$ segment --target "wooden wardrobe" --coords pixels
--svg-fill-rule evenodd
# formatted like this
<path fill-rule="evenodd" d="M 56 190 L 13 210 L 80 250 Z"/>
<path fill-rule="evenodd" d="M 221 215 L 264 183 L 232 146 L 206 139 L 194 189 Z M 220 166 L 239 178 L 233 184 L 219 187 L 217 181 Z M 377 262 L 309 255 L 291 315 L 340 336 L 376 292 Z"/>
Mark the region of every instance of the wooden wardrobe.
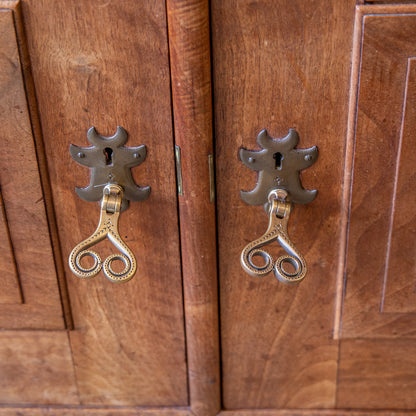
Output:
<path fill-rule="evenodd" d="M 416 414 L 416 154 L 412 144 L 416 139 L 416 1 L 289 0 L 0 0 L 0 229 L 0 416 L 339 416 Z M 291 127 L 299 131 L 299 148 L 319 146 L 319 160 L 301 175 L 305 189 L 318 189 L 318 197 L 310 204 L 295 206 L 289 222 L 289 235 L 308 263 L 308 275 L 298 286 L 285 286 L 272 276 L 253 278 L 242 270 L 239 257 L 244 245 L 265 233 L 268 219 L 262 207 L 244 204 L 239 191 L 254 188 L 257 174 L 245 167 L 237 155 L 240 148 L 260 150 L 255 138 L 263 128 L 276 138 L 285 137 Z M 83 281 L 71 273 L 67 259 L 73 247 L 93 232 L 99 220 L 100 204 L 81 200 L 73 189 L 88 185 L 90 172 L 71 158 L 68 145 L 88 146 L 87 131 L 92 125 L 103 136 L 111 136 L 120 125 L 129 133 L 128 146 L 147 145 L 147 159 L 131 172 L 137 185 L 152 187 L 149 199 L 132 203 L 120 218 L 120 234 L 137 258 L 137 275 L 125 284 L 113 284 L 102 274 Z M 98 248 L 104 257 L 116 250 L 108 241 Z"/>

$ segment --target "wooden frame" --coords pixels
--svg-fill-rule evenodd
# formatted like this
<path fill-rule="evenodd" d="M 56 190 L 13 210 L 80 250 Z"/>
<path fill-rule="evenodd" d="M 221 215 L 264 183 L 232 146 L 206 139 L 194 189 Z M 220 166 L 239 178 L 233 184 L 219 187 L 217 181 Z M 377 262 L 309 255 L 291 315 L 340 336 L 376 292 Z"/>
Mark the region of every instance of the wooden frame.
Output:
<path fill-rule="evenodd" d="M 195 2 L 167 0 L 167 10 L 171 72 L 172 99 L 175 143 L 182 149 L 182 163 L 183 195 L 179 197 L 179 207 L 186 330 L 190 405 L 193 414 L 200 416 L 216 415 L 220 410 L 220 366 L 217 279 L 215 203 L 212 199 L 212 178 L 210 174 L 208 159 L 213 152 L 210 31 L 209 0 L 199 0 Z"/>

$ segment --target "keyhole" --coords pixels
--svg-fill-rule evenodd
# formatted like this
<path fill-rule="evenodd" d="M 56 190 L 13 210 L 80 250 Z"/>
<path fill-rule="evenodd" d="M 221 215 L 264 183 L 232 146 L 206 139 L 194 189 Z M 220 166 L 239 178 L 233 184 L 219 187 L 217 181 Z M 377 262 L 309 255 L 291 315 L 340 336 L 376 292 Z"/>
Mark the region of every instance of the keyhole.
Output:
<path fill-rule="evenodd" d="M 281 163 L 283 159 L 283 155 L 279 152 L 278 152 L 274 154 L 273 157 L 275 160 L 275 169 L 281 169 Z"/>
<path fill-rule="evenodd" d="M 106 165 L 112 165 L 112 158 L 113 150 L 110 148 L 106 147 L 104 150 L 104 154 L 106 159 Z"/>

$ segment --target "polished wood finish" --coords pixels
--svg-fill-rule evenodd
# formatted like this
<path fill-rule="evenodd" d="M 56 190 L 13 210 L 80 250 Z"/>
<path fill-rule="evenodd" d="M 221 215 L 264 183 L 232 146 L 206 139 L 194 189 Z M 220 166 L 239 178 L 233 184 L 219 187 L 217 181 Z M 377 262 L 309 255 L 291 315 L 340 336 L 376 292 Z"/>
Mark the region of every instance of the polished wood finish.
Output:
<path fill-rule="evenodd" d="M 87 145 L 86 130 L 93 125 L 103 135 L 112 135 L 117 125 L 123 126 L 129 133 L 128 146 L 146 144 L 148 151 L 147 160 L 132 173 L 138 184 L 152 186 L 150 198 L 140 203 L 132 203 L 120 220 L 120 233 L 136 256 L 139 271 L 128 284 L 114 285 L 101 274 L 92 280 L 84 281 L 73 276 L 65 265 L 75 329 L 69 333 L 81 403 L 87 405 L 182 406 L 188 403 L 187 390 L 180 260 L 170 99 L 168 52 L 165 7 L 163 1 L 147 2 L 139 6 L 135 1 L 116 2 L 100 1 L 65 1 L 65 7 L 54 1 L 23 0 L 22 6 L 35 83 L 58 228 L 64 259 L 68 256 L 73 247 L 94 231 L 99 218 L 99 205 L 83 201 L 75 195 L 74 188 L 89 183 L 89 171 L 76 164 L 69 155 L 69 144 Z M 100 253 L 104 257 L 116 249 L 103 243 Z"/>
<path fill-rule="evenodd" d="M 346 255 L 348 240 L 349 214 L 350 205 L 351 183 L 354 145 L 356 103 L 358 91 L 359 75 L 359 65 L 361 49 L 361 45 L 358 39 L 361 39 L 362 21 L 358 7 L 355 16 L 352 54 L 348 116 L 347 131 L 344 162 L 344 170 L 341 211 L 340 232 L 340 236 L 339 265 L 336 277 L 335 307 L 333 333 L 334 339 L 339 339 L 341 330 L 341 321 L 344 291 L 344 282 Z"/>
<path fill-rule="evenodd" d="M 416 6 L 362 6 L 357 9 L 355 48 L 359 45 L 361 58 L 354 61 L 353 73 L 359 81 L 352 95 L 348 138 L 350 142 L 346 159 L 346 179 L 354 178 L 350 192 L 351 206 L 344 301 L 341 325 L 342 329 L 336 406 L 340 408 L 379 409 L 415 409 L 414 355 L 415 318 L 412 305 L 414 284 L 412 262 L 414 244 L 411 231 L 413 227 L 412 200 L 412 177 L 414 173 L 413 143 L 416 96 L 415 45 Z"/>
<path fill-rule="evenodd" d="M 0 304 L 0 328 L 31 328 L 60 329 L 64 327 L 60 297 L 43 197 L 37 163 L 37 155 L 32 133 L 25 93 L 25 85 L 23 81 L 21 63 L 15 29 L 15 17 L 13 9 L 0 11 L 0 120 L 2 127 L 2 138 L 0 142 L 1 190 L 18 274 L 24 300 L 22 304 Z M 12 6 L 11 2 L 5 2 L 2 7 Z"/>
<path fill-rule="evenodd" d="M 22 297 L 17 273 L 15 260 L 9 232 L 3 199 L 0 190 L 0 232 L 2 237 L 0 240 L 0 274 L 1 278 L 0 283 L 0 304 L 5 303 L 22 303 Z M 1 23 L 1 14 L 0 16 L 0 25 Z"/>
<path fill-rule="evenodd" d="M 365 15 L 383 10 L 375 6 L 367 10 L 364 6 L 359 10 L 364 23 L 363 35 L 355 40 L 361 44 L 361 62 L 355 63 L 361 67 L 355 130 L 353 173 L 349 235 L 346 269 L 346 285 L 342 319 L 342 338 L 370 337 L 385 338 L 404 336 L 415 337 L 415 315 L 403 313 L 412 311 L 413 286 L 416 282 L 412 277 L 413 246 L 412 233 L 412 220 L 407 213 L 411 206 L 411 190 L 406 191 L 406 184 L 414 171 L 411 152 L 413 122 L 411 114 L 415 99 L 413 67 L 411 57 L 415 55 L 416 19 L 413 13 L 416 7 L 404 6 L 408 14 L 402 9 L 386 8 L 393 15 Z"/>
<path fill-rule="evenodd" d="M 26 140 L 33 145 L 30 162 L 35 172 L 30 191 L 43 192 L 41 223 L 47 225 L 46 239 L 31 236 L 31 241 L 46 241 L 56 260 L 40 279 L 30 279 L 50 302 L 60 307 L 39 312 L 39 305 L 26 301 L 26 287 L 22 284 L 25 304 L 19 305 L 19 260 L 11 288 L 0 299 L 0 320 L 12 328 L 75 328 L 71 331 L 0 331 L 0 408 L 0 415 L 179 416 L 317 416 L 413 415 L 416 407 L 415 361 L 414 222 L 413 178 L 416 161 L 412 147 L 416 115 L 415 6 L 382 5 L 357 7 L 353 46 L 352 41 L 354 0 L 326 1 L 276 0 L 253 1 L 211 0 L 214 84 L 211 80 L 209 1 L 203 0 L 137 2 L 22 0 L 31 61 L 27 53 L 18 2 L 0 2 L 0 48 L 10 48 L 0 56 L 0 82 L 7 132 L 13 139 L 22 135 L 11 127 L 24 126 Z M 127 285 L 113 285 L 101 275 L 90 281 L 80 281 L 70 274 L 65 260 L 73 246 L 95 229 L 99 205 L 80 201 L 72 189 L 88 183 L 88 171 L 69 159 L 68 143 L 87 145 L 85 132 L 93 124 L 101 134 L 112 134 L 119 123 L 131 133 L 128 145 L 147 144 L 149 158 L 133 173 L 139 184 L 153 186 L 150 199 L 142 203 L 134 203 L 121 217 L 122 233 L 138 258 L 139 274 Z M 256 176 L 237 160 L 238 147 L 256 148 L 255 136 L 264 127 L 276 138 L 285 135 L 290 126 L 300 131 L 300 148 L 318 144 L 321 153 L 316 165 L 302 174 L 305 188 L 319 188 L 318 200 L 306 206 L 296 206 L 289 225 L 290 236 L 308 261 L 309 275 L 299 287 L 284 287 L 271 276 L 256 281 L 243 273 L 238 262 L 242 246 L 263 233 L 268 222 L 262 208 L 243 205 L 238 190 L 253 188 Z M 220 399 L 219 345 L 215 205 L 210 199 L 208 156 L 214 154 L 211 93 L 214 92 L 218 201 L 218 248 L 220 277 L 223 404 Z M 8 193 L 0 226 L 12 236 L 2 242 L 8 264 L 13 264 L 13 219 L 9 221 L 9 212 L 19 212 Z M 184 194 L 176 198 L 173 145 L 181 147 Z M 0 181 L 13 171 L 10 140 L 0 152 Z M 22 106 L 13 109 L 9 91 L 17 91 Z M 103 243 L 102 254 L 109 254 L 113 248 Z M 18 70 L 6 71 L 11 61 Z M 43 135 L 37 115 L 38 102 Z"/>
<path fill-rule="evenodd" d="M 416 358 L 416 346 L 414 340 L 404 339 L 398 339 L 382 340 L 378 339 L 374 340 L 363 339 L 359 340 L 343 340 L 341 345 L 338 384 L 337 399 L 337 407 L 341 408 L 396 409 L 407 409 L 411 410 L 416 408 L 416 380 L 415 376 Z"/>
<path fill-rule="evenodd" d="M 415 3 L 415 0 L 357 0 L 357 4 L 376 4 L 385 5 L 390 3 L 391 4 L 408 4 Z"/>
<path fill-rule="evenodd" d="M 193 413 L 198 416 L 207 416 L 216 415 L 220 409 L 220 375 L 216 247 L 215 202 L 210 200 L 210 184 L 208 156 L 213 154 L 211 77 L 209 5 L 207 0 L 190 1 L 186 0 L 176 1 L 168 0 L 167 4 L 174 126 L 175 142 L 181 149 L 181 164 L 183 183 L 183 195 L 179 196 L 179 217 L 181 228 L 181 242 L 185 311 L 190 402 Z"/>
<path fill-rule="evenodd" d="M 301 409 L 289 410 L 281 409 L 279 410 L 264 409 L 260 410 L 247 410 L 225 411 L 220 412 L 218 416 L 412 416 L 416 415 L 416 412 L 385 411 L 368 411 L 364 410 L 360 411 L 352 410 L 335 410 L 337 409 L 325 410 L 319 409 L 313 410 Z"/>
<path fill-rule="evenodd" d="M 67 329 L 73 329 L 73 324 L 67 287 L 64 272 L 60 243 L 58 236 L 49 178 L 49 174 L 47 166 L 38 109 L 29 53 L 26 38 L 20 0 L 0 0 L 1 6 L 13 10 L 14 22 L 22 69 L 22 73 L 25 85 L 26 99 L 30 117 L 31 128 L 35 143 L 38 166 L 43 193 L 44 202 L 49 225 L 50 239 L 52 243 L 52 250 L 54 255 L 55 265 L 65 323 Z"/>
<path fill-rule="evenodd" d="M 103 409 L 95 408 L 89 409 L 73 407 L 57 407 L 49 406 L 47 407 L 32 408 L 16 407 L 8 407 L 0 408 L 0 416 L 116 416 L 194 416 L 190 410 L 175 408 L 176 409 L 162 408 L 153 409 L 145 408 L 137 408 L 133 409 L 119 408 L 111 408 Z M 384 411 L 374 411 L 334 410 L 307 410 L 303 409 L 299 410 L 273 410 L 269 409 L 255 410 L 250 410 L 222 411 L 217 416 L 415 416 L 416 412 Z"/>
<path fill-rule="evenodd" d="M 386 260 L 386 271 L 384 285 L 384 295 L 382 309 L 384 313 L 416 313 L 416 295 L 415 291 L 416 279 L 414 272 L 416 267 L 415 248 L 416 217 L 413 209 L 416 204 L 416 189 L 414 178 L 416 173 L 415 142 L 414 137 L 416 129 L 416 59 L 409 59 L 408 62 L 402 123 L 400 137 L 394 193 L 394 208 L 392 207 L 388 253 Z"/>
<path fill-rule="evenodd" d="M 79 403 L 68 336 L 66 332 L 62 331 L 1 331 L 0 336 L 0 403 L 15 404 L 54 404 L 65 403 L 74 405 Z"/>
<path fill-rule="evenodd" d="M 103 409 L 97 408 L 58 407 L 48 406 L 50 407 L 33 408 L 11 407 L 0 408 L 0 416 L 193 416 L 189 410 L 176 408 L 156 408 L 152 409 L 146 408 L 136 408 L 132 409 L 116 407 Z"/>
<path fill-rule="evenodd" d="M 224 405 L 226 409 L 249 408 L 329 408 L 335 406 L 338 343 L 332 339 L 335 285 L 335 276 L 338 265 L 343 165 L 346 128 L 353 22 L 355 1 L 320 2 L 290 1 L 214 1 L 212 7 L 215 134 L 216 138 L 222 362 Z M 241 146 L 252 149 L 257 147 L 255 139 L 261 129 L 266 128 L 273 137 L 283 137 L 291 126 L 300 133 L 300 148 L 318 145 L 320 153 L 317 163 L 302 174 L 304 188 L 320 190 L 317 199 L 311 204 L 295 207 L 289 223 L 289 235 L 307 260 L 309 271 L 305 281 L 297 287 L 280 285 L 272 275 L 258 280 L 243 273 L 239 260 L 241 251 L 246 244 L 264 233 L 268 223 L 263 208 L 244 204 L 239 195 L 239 189 L 249 190 L 254 188 L 255 175 L 238 160 L 237 153 Z"/>

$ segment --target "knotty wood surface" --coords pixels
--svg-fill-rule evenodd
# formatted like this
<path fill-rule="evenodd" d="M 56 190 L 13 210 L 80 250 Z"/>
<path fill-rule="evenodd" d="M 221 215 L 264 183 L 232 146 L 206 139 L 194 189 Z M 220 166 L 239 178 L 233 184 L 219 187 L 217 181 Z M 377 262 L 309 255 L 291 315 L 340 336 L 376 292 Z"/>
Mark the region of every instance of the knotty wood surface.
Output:
<path fill-rule="evenodd" d="M 342 338 L 369 337 L 387 338 L 400 336 L 415 337 L 415 315 L 394 312 L 406 312 L 407 308 L 412 308 L 411 303 L 414 281 L 412 270 L 413 244 L 411 229 L 411 215 L 411 194 L 406 192 L 401 179 L 404 175 L 411 176 L 414 168 L 408 149 L 412 147 L 413 138 L 406 130 L 412 127 L 413 121 L 406 116 L 403 126 L 405 90 L 409 93 L 408 108 L 414 107 L 413 80 L 407 82 L 408 58 L 416 55 L 414 42 L 416 22 L 414 14 L 402 14 L 401 16 L 389 15 L 365 16 L 362 43 L 362 55 L 356 127 L 351 210 L 347 259 L 345 297 L 342 320 Z M 416 11 L 415 6 L 406 6 L 407 9 L 390 7 L 382 10 L 396 14 L 401 11 L 409 13 Z M 377 6 L 370 9 L 362 7 L 363 14 L 380 10 Z M 400 144 L 404 150 L 399 158 Z M 398 173 L 397 190 L 394 184 Z M 383 312 L 383 301 L 388 302 Z"/>
<path fill-rule="evenodd" d="M 64 327 L 61 304 L 50 239 L 37 163 L 37 156 L 32 134 L 27 105 L 12 10 L 1 10 L 0 16 L 0 118 L 2 129 L 0 144 L 0 175 L 1 191 L 20 282 L 22 287 L 24 304 L 0 305 L 0 328 L 36 328 L 59 329 Z"/>
<path fill-rule="evenodd" d="M 87 146 L 86 131 L 92 125 L 103 135 L 113 135 L 118 124 L 129 132 L 128 146 L 145 144 L 148 150 L 147 159 L 133 174 L 138 184 L 153 187 L 149 200 L 133 204 L 120 218 L 120 233 L 137 257 L 138 271 L 133 280 L 123 285 L 112 284 L 101 274 L 92 280 L 84 281 L 73 276 L 66 265 L 66 270 L 75 330 L 69 332 L 81 404 L 169 406 L 188 405 L 187 391 L 179 244 L 171 114 L 165 4 L 161 1 L 138 4 L 134 1 L 112 2 L 99 0 L 58 2 L 45 0 L 24 0 L 22 4 L 37 96 L 59 234 L 65 263 L 73 247 L 94 232 L 99 216 L 99 205 L 83 201 L 76 196 L 74 187 L 88 185 L 89 170 L 77 164 L 70 158 L 69 143 Z M 116 249 L 104 244 L 101 253 L 103 258 Z"/>
<path fill-rule="evenodd" d="M 190 400 L 190 404 L 194 414 L 200 416 L 216 415 L 220 409 L 220 372 L 216 251 L 215 201 L 210 202 L 210 185 L 208 155 L 213 154 L 211 77 L 209 9 L 208 0 L 188 1 L 175 1 L 168 0 L 167 4 L 174 122 L 175 142 L 181 149 L 181 164 L 183 183 L 183 195 L 179 196 L 179 210 L 184 291 Z"/>
<path fill-rule="evenodd" d="M 260 2 L 223 0 L 211 2 L 212 10 L 215 130 L 217 161 L 218 223 L 220 281 L 223 400 L 225 409 L 258 408 L 326 408 L 335 406 L 335 399 L 338 345 L 332 338 L 336 275 L 338 264 L 344 148 L 345 143 L 354 9 L 355 1 L 264 1 Z M 243 273 L 239 258 L 244 245 L 265 233 L 268 221 L 262 207 L 245 205 L 238 194 L 240 190 L 254 189 L 256 174 L 243 166 L 236 155 L 240 146 L 257 150 L 256 135 L 265 127 L 273 137 L 284 137 L 292 126 L 300 133 L 300 148 L 318 145 L 320 153 L 317 163 L 302 174 L 304 188 L 320 190 L 317 199 L 308 206 L 295 206 L 289 224 L 289 235 L 306 259 L 309 270 L 306 280 L 296 287 L 283 286 L 271 275 L 260 280 Z"/>
<path fill-rule="evenodd" d="M 56 404 L 65 403 L 74 405 L 79 403 L 69 341 L 67 332 L 62 331 L 1 331 L 0 336 L 0 403 L 5 404 Z"/>

